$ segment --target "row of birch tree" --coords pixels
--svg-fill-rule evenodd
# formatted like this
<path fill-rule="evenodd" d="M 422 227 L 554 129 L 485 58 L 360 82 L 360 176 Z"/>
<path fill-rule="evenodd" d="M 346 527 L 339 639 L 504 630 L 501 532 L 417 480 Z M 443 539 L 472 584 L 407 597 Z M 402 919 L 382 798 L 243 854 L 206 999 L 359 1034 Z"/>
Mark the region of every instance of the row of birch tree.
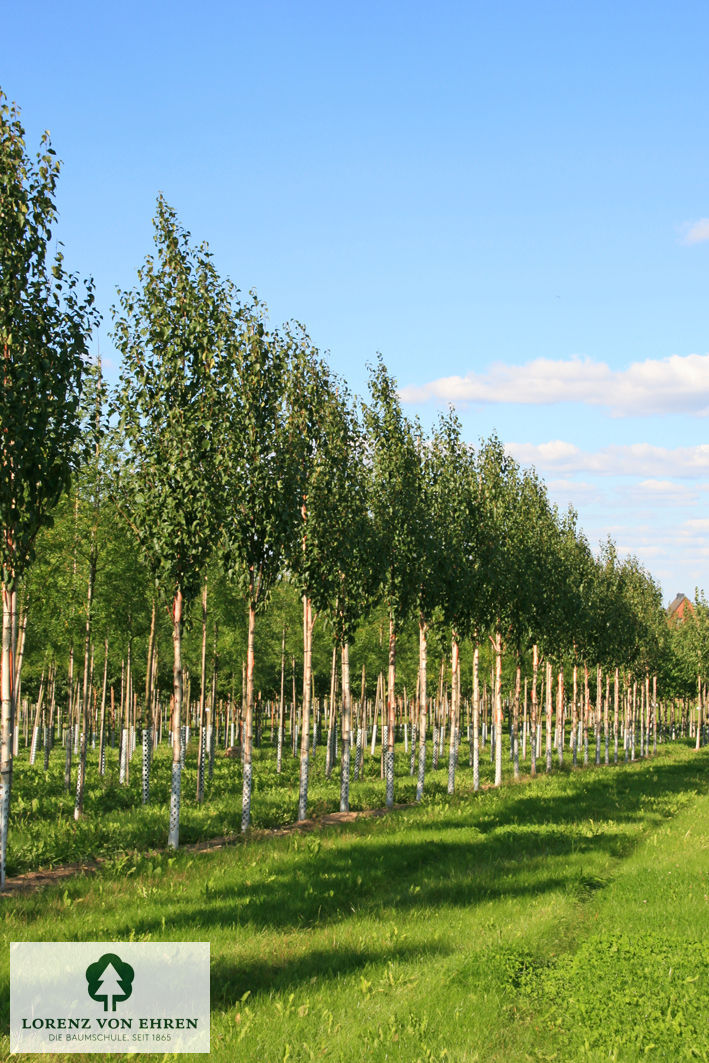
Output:
<path fill-rule="evenodd" d="M 274 590 L 287 581 L 302 601 L 302 693 L 298 817 L 308 814 L 313 643 L 316 618 L 325 619 L 341 671 L 341 810 L 349 808 L 352 707 L 350 651 L 356 633 L 377 608 L 386 614 L 384 769 L 386 805 L 395 803 L 394 758 L 398 697 L 397 648 L 406 626 L 417 624 L 419 652 L 415 685 L 418 799 L 424 794 L 429 728 L 429 635 L 445 633 L 450 670 L 449 789 L 454 788 L 461 719 L 461 646 L 472 646 L 472 754 L 477 785 L 481 644 L 489 645 L 494 661 L 495 783 L 502 780 L 503 655 L 514 672 L 511 740 L 516 772 L 523 662 L 531 660 L 531 768 L 536 771 L 539 668 L 544 662 L 547 724 L 546 765 L 550 767 L 552 671 L 572 662 L 575 705 L 579 669 L 587 689 L 589 669 L 610 676 L 629 669 L 645 682 L 660 669 L 668 638 L 659 588 L 634 558 L 620 560 L 610 539 L 595 555 L 571 512 L 559 513 L 535 472 L 518 467 L 495 436 L 470 446 L 451 410 L 428 433 L 405 416 L 395 383 L 380 356 L 370 368 L 368 396 L 353 397 L 298 323 L 272 329 L 263 304 L 220 276 L 206 244 L 194 244 L 163 197 L 157 198 L 153 251 L 139 268 L 135 288 L 118 292 L 111 333 L 121 357 L 120 381 L 111 390 L 87 353 L 96 319 L 92 285 L 64 272 L 61 256 L 48 263 L 58 165 L 46 138 L 35 163 L 27 156 L 18 111 L 0 99 L 3 220 L 0 325 L 2 349 L 0 513 L 3 611 L 0 788 L 0 875 L 4 875 L 16 712 L 26 626 L 44 610 L 31 589 L 37 543 L 48 542 L 53 513 L 74 475 L 72 539 L 58 565 L 75 587 L 78 567 L 85 577 L 81 609 L 67 602 L 57 622 L 64 635 L 71 629 L 67 691 L 79 688 L 76 817 L 83 811 L 97 593 L 121 602 L 130 627 L 136 614 L 150 615 L 142 699 L 143 801 L 149 800 L 150 750 L 160 611 L 170 620 L 172 773 L 168 844 L 179 845 L 185 681 L 183 646 L 186 617 L 202 612 L 199 762 L 203 794 L 206 627 L 209 580 L 232 588 L 247 617 L 242 722 L 242 830 L 251 825 L 255 686 L 260 624 Z M 577 718 L 572 719 L 572 757 L 577 762 Z M 109 651 L 105 642 L 103 684 L 105 693 Z"/>

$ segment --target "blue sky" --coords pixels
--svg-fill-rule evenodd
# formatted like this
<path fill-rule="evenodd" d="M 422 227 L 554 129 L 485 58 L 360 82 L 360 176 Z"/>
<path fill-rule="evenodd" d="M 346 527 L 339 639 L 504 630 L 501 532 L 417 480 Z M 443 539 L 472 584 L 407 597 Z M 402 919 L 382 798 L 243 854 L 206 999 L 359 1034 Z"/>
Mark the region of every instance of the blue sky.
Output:
<path fill-rule="evenodd" d="M 64 164 L 60 186 L 61 237 L 70 265 L 95 277 L 103 319 L 100 347 L 110 358 L 110 306 L 150 250 L 155 196 L 161 190 L 195 239 L 209 241 L 219 268 L 245 290 L 254 287 L 270 307 L 272 322 L 297 317 L 357 392 L 366 389 L 366 365 L 379 349 L 399 382 L 410 413 L 428 424 L 453 400 L 471 442 L 496 430 L 519 460 L 535 463 L 559 505 L 574 504 L 592 544 L 610 532 L 621 550 L 635 552 L 662 584 L 665 599 L 709 585 L 709 447 L 706 433 L 709 404 L 709 142 L 706 116 L 708 7 L 696 3 L 400 3 L 241 2 L 87 4 L 26 1 L 4 7 L 2 89 L 21 106 L 30 147 L 46 127 Z"/>

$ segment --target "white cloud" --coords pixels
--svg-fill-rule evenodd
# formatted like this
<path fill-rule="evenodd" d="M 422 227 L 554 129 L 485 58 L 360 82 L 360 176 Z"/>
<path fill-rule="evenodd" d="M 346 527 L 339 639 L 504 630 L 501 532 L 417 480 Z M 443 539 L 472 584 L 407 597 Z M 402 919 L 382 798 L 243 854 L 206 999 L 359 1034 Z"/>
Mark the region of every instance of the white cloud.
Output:
<path fill-rule="evenodd" d="M 493 364 L 484 372 L 440 378 L 420 386 L 409 386 L 401 389 L 400 394 L 403 402 L 416 403 L 434 400 L 457 403 L 512 403 L 530 405 L 549 405 L 564 402 L 574 402 L 607 408 L 616 416 L 687 412 L 702 416 L 709 414 L 709 355 L 690 354 L 686 356 L 673 355 L 664 359 L 649 359 L 631 364 L 627 369 L 613 370 L 605 363 L 582 357 L 560 360 L 540 358 L 521 365 Z"/>
<path fill-rule="evenodd" d="M 684 243 L 690 245 L 702 242 L 709 240 L 709 218 L 702 218 L 695 222 L 688 225 L 683 240 Z"/>
<path fill-rule="evenodd" d="M 598 485 L 578 480 L 570 477 L 548 479 L 546 483 L 551 501 L 559 506 L 563 512 L 571 503 L 576 509 L 583 507 L 588 510 L 599 505 L 604 506 L 607 500 L 606 492 L 600 490 Z"/>
<path fill-rule="evenodd" d="M 654 508 L 659 505 L 678 506 L 695 506 L 697 499 L 697 492 L 684 484 L 668 480 L 644 479 L 634 484 L 618 489 L 620 503 L 631 503 L 640 507 L 647 506 Z"/>
<path fill-rule="evenodd" d="M 673 495 L 686 495 L 686 488 L 682 485 L 677 484 L 670 480 L 645 479 L 638 484 L 638 488 L 654 494 Z"/>
<path fill-rule="evenodd" d="M 660 546 L 638 545 L 631 543 L 619 543 L 617 546 L 618 553 L 621 555 L 629 554 L 637 557 L 642 561 L 646 560 L 651 561 L 661 556 L 664 552 Z"/>
<path fill-rule="evenodd" d="M 580 481 L 570 477 L 564 477 L 546 481 L 549 490 L 559 493 L 567 492 L 573 492 L 578 495 L 583 495 L 595 497 L 599 491 L 595 485 L 585 481 Z"/>
<path fill-rule="evenodd" d="M 508 452 L 522 465 L 533 465 L 541 471 L 565 474 L 590 473 L 607 476 L 629 476 L 644 477 L 652 484 L 660 483 L 659 477 L 668 480 L 676 478 L 697 478 L 709 476 L 709 445 L 703 444 L 691 447 L 664 448 L 645 443 L 625 445 L 611 445 L 596 451 L 585 451 L 571 443 L 555 440 L 543 444 L 507 443 Z M 648 491 L 657 491 L 656 487 L 651 486 Z"/>

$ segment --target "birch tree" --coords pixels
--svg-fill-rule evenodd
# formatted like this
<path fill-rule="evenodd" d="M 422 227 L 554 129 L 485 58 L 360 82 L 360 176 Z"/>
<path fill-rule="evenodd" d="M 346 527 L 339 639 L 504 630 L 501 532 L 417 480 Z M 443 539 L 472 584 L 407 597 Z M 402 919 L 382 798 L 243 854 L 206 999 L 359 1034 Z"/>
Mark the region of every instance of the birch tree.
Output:
<path fill-rule="evenodd" d="M 91 280 L 81 286 L 75 275 L 66 272 L 60 250 L 50 263 L 49 248 L 56 217 L 55 195 L 60 166 L 47 133 L 43 135 L 36 159 L 27 154 L 19 110 L 0 91 L 0 348 L 2 352 L 2 384 L 0 388 L 0 561 L 3 609 L 2 646 L 0 661 L 0 885 L 4 884 L 12 772 L 17 585 L 33 556 L 36 537 L 41 528 L 51 523 L 53 510 L 68 483 L 75 457 L 75 444 L 80 428 L 78 412 L 91 332 L 97 322 Z"/>
<path fill-rule="evenodd" d="M 432 556 L 432 579 L 443 616 L 451 634 L 451 713 L 448 773 L 448 793 L 454 793 L 460 720 L 460 641 L 476 628 L 480 605 L 476 600 L 480 592 L 480 559 L 478 545 L 479 514 L 472 451 L 462 442 L 460 422 L 451 410 L 447 415 L 440 418 L 432 436 L 429 459 L 431 511 L 435 537 Z"/>
<path fill-rule="evenodd" d="M 90 673 L 89 668 L 93 631 L 96 580 L 99 551 L 99 527 L 103 488 L 103 458 L 102 449 L 106 428 L 104 420 L 106 396 L 106 390 L 99 359 L 96 364 L 90 368 L 85 392 L 83 441 L 85 458 L 82 478 L 87 488 L 85 502 L 88 513 L 88 570 L 86 587 L 83 677 L 81 699 L 80 744 L 77 772 L 74 818 L 78 820 L 83 812 L 86 765 L 90 691 Z"/>
<path fill-rule="evenodd" d="M 624 561 L 624 594 L 630 614 L 628 629 L 632 634 L 631 644 L 627 647 L 625 657 L 636 677 L 646 688 L 652 664 L 660 655 L 660 648 L 667 629 L 662 603 L 661 590 L 653 578 L 633 555 Z M 702 686 L 701 671 L 698 671 L 698 679 L 696 749 L 701 745 L 702 703 Z M 700 656 L 698 660 L 699 670 L 702 666 Z"/>
<path fill-rule="evenodd" d="M 383 596 L 389 615 L 389 641 L 386 706 L 387 744 L 385 754 L 386 806 L 392 808 L 394 800 L 394 746 L 396 659 L 396 640 L 402 625 L 411 614 L 416 602 L 417 570 L 419 563 L 420 536 L 418 531 L 421 490 L 418 456 L 413 429 L 402 411 L 395 384 L 380 356 L 376 366 L 370 369 L 370 402 L 365 408 L 365 422 L 368 434 L 370 481 L 370 504 L 377 543 Z"/>
<path fill-rule="evenodd" d="M 514 778 L 519 778 L 519 696 L 521 681 L 521 663 L 524 656 L 531 646 L 533 662 L 538 656 L 534 648 L 540 640 L 551 643 L 549 636 L 553 630 L 553 599 L 560 589 L 563 574 L 558 548 L 559 537 L 555 511 L 550 507 L 545 487 L 533 470 L 526 470 L 519 475 L 516 486 L 517 495 L 508 528 L 510 543 L 508 590 L 510 597 L 507 618 L 507 638 L 515 653 L 516 675 L 513 701 L 511 737 Z M 533 677 L 534 717 L 536 726 L 536 684 Z M 533 761 L 536 757 L 536 733 L 532 734 Z"/>
<path fill-rule="evenodd" d="M 364 439 L 356 418 L 351 398 L 343 382 L 331 377 L 324 364 L 313 363 L 312 371 L 317 379 L 311 401 L 316 412 L 317 426 L 307 460 L 300 544 L 294 552 L 294 571 L 303 596 L 317 612 L 327 615 L 331 621 L 335 645 L 340 650 L 342 683 L 342 745 L 340 811 L 349 810 L 351 724 L 351 705 L 349 649 L 356 627 L 372 597 L 376 584 L 372 526 L 369 515 L 363 459 Z M 303 820 L 307 814 L 307 779 L 308 735 L 304 716 L 301 752 L 301 773 L 298 818 Z"/>
<path fill-rule="evenodd" d="M 495 785 L 500 786 L 502 779 L 502 692 L 501 687 L 503 640 L 503 632 L 509 627 L 516 604 L 515 588 L 516 584 L 513 524 L 519 519 L 518 496 L 518 465 L 505 451 L 501 441 L 493 435 L 481 446 L 477 459 L 480 495 L 482 537 L 481 554 L 494 621 L 490 639 L 494 656 L 494 689 Z"/>
<path fill-rule="evenodd" d="M 188 233 L 180 227 L 175 212 L 160 196 L 154 223 L 155 257 L 149 256 L 138 272 L 138 288 L 119 293 L 120 309 L 114 309 L 114 340 L 124 359 L 117 398 L 119 457 L 116 473 L 116 496 L 163 594 L 172 624 L 173 660 L 172 768 L 168 845 L 177 849 L 179 842 L 183 685 L 182 640 L 185 609 L 197 594 L 216 534 L 221 496 L 219 438 L 222 415 L 217 386 L 218 370 L 233 329 L 235 290 L 220 280 L 205 244 L 191 247 Z"/>
<path fill-rule="evenodd" d="M 428 710 L 428 642 L 429 626 L 436 609 L 440 604 L 442 591 L 439 576 L 445 553 L 439 534 L 439 526 L 434 498 L 440 465 L 428 439 L 419 429 L 415 436 L 418 465 L 417 473 L 419 484 L 415 497 L 417 502 L 417 519 L 413 525 L 417 537 L 416 570 L 416 610 L 419 630 L 418 683 L 417 699 L 419 708 L 416 728 L 418 739 L 418 759 L 416 793 L 416 800 L 421 801 L 424 795 L 427 748 Z M 415 766 L 415 736 L 412 732 L 412 766 Z"/>
<path fill-rule="evenodd" d="M 307 415 L 303 414 L 295 365 L 306 340 L 296 331 L 268 332 L 256 299 L 243 312 L 238 329 L 233 331 L 229 347 L 229 358 L 220 385 L 224 413 L 221 426 L 223 473 L 226 495 L 220 541 L 220 554 L 225 571 L 244 588 L 248 611 L 245 713 L 243 733 L 242 831 L 249 829 L 251 814 L 254 696 L 255 631 L 257 613 L 264 609 L 272 589 L 282 573 L 286 557 L 296 536 L 302 498 L 303 452 L 308 436 Z"/>

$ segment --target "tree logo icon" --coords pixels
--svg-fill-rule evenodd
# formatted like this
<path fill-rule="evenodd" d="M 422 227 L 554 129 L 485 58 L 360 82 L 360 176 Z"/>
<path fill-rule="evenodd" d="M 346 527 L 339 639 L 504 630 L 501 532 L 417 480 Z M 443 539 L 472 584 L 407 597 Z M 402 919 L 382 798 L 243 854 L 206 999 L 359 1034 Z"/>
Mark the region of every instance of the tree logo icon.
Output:
<path fill-rule="evenodd" d="M 134 977 L 134 969 L 127 963 L 123 961 L 116 954 L 106 953 L 86 969 L 86 975 L 89 996 L 96 1001 L 103 1001 L 104 1011 L 116 1011 L 116 1003 L 129 999 L 132 993 L 132 985 Z"/>

